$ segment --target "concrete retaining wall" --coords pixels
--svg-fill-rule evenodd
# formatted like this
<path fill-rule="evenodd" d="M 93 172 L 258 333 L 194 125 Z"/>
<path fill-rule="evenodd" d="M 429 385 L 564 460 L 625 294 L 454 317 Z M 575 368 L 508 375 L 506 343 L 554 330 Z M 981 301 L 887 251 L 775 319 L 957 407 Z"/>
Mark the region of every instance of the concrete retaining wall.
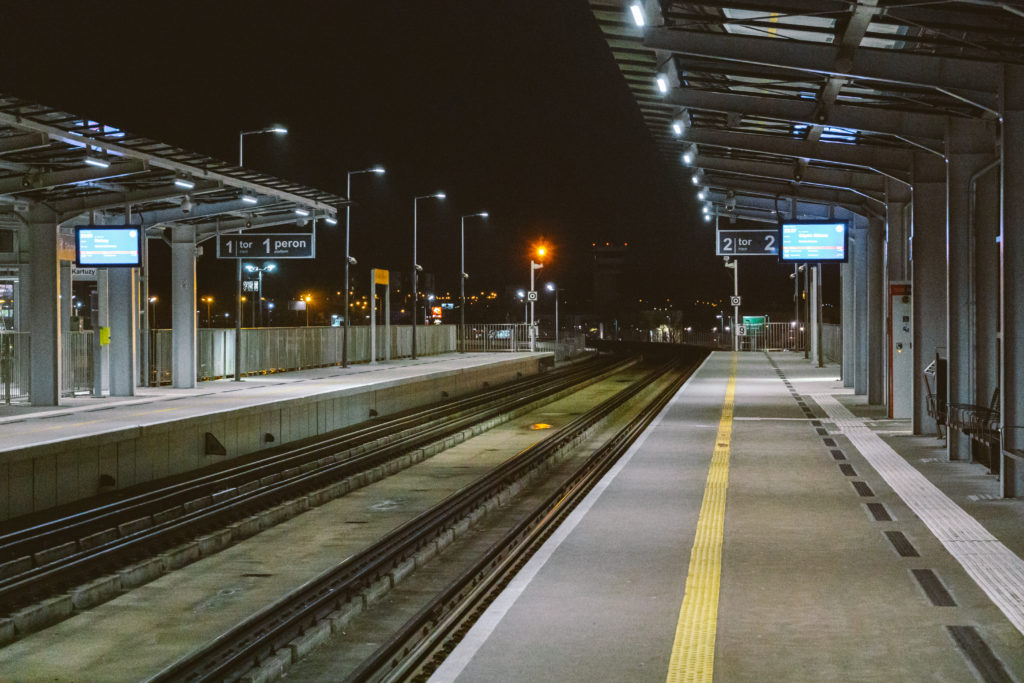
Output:
<path fill-rule="evenodd" d="M 382 416 L 440 401 L 444 391 L 452 398 L 482 389 L 485 382 L 492 386 L 539 372 L 542 362 L 551 358 L 537 356 L 505 360 L 479 367 L 440 371 L 409 380 L 392 380 L 349 389 L 329 390 L 297 399 L 270 401 L 183 420 L 124 428 L 113 428 L 103 433 L 0 453 L 0 521 L 97 495 L 101 475 L 110 475 L 119 489 L 208 466 L 230 458 L 333 431 L 367 420 L 373 411 Z M 227 456 L 205 456 L 205 433 L 210 432 L 226 447 Z M 265 440 L 267 433 L 273 437 L 272 443 Z"/>

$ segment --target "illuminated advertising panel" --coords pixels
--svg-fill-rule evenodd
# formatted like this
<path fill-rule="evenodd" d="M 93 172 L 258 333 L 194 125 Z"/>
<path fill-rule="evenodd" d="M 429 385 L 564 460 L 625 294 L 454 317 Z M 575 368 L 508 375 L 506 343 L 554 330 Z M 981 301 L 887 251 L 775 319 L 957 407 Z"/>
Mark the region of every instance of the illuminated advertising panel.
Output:
<path fill-rule="evenodd" d="M 128 225 L 120 226 L 88 226 L 75 226 L 76 265 L 80 267 L 138 267 L 140 263 L 141 239 L 141 226 Z"/>
<path fill-rule="evenodd" d="M 842 220 L 822 220 L 820 221 L 787 221 L 781 223 L 779 240 L 780 246 L 780 260 L 792 262 L 846 262 L 848 255 L 849 222 Z"/>

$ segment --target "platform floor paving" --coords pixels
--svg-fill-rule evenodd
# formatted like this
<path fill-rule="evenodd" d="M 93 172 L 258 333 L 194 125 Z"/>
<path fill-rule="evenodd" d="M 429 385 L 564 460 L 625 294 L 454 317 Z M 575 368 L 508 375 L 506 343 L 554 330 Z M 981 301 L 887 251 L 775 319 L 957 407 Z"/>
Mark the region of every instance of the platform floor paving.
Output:
<path fill-rule="evenodd" d="M 86 396 L 61 399 L 61 405 L 56 407 L 35 407 L 23 404 L 0 405 L 0 452 L 14 450 L 52 441 L 71 439 L 125 428 L 157 424 L 207 415 L 211 413 L 348 389 L 356 390 L 374 385 L 385 386 L 437 373 L 475 367 L 529 357 L 527 353 L 451 353 L 413 359 L 400 359 L 374 364 L 350 365 L 347 369 L 336 366 L 298 371 L 246 377 L 237 382 L 229 379 L 201 382 L 193 389 L 177 389 L 169 387 L 137 387 L 135 396 L 94 398 Z"/>
<path fill-rule="evenodd" d="M 982 465 L 943 462 L 941 440 L 911 435 L 909 421 L 887 420 L 839 381 L 837 367 L 812 368 L 800 355 L 715 352 L 641 438 L 485 612 L 431 681 L 971 681 L 1024 680 L 1024 500 L 997 500 L 998 482 Z"/>

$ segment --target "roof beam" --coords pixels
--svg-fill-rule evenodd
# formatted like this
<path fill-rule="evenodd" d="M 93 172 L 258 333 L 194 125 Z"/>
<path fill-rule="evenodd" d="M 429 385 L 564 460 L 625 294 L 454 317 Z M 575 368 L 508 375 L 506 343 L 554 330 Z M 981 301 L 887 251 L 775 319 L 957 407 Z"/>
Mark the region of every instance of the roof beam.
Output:
<path fill-rule="evenodd" d="M 731 178 L 719 175 L 704 176 L 703 184 L 711 188 L 720 188 L 748 194 L 753 196 L 774 197 L 783 198 L 792 197 L 813 203 L 828 205 L 843 206 L 859 212 L 863 214 L 866 210 L 864 202 L 850 201 L 848 196 L 841 191 L 822 188 L 814 188 L 803 186 L 796 186 L 784 182 L 761 179 L 743 179 Z"/>
<path fill-rule="evenodd" d="M 0 138 L 0 154 L 20 151 L 44 146 L 47 142 L 46 136 L 38 133 L 19 132 L 20 134 L 13 135 Z"/>
<path fill-rule="evenodd" d="M 874 171 L 904 181 L 908 181 L 912 155 L 909 151 L 863 144 L 851 145 L 832 143 L 811 143 L 793 138 L 690 127 L 684 131 L 681 141 L 752 152 L 813 160 L 846 165 Z"/>
<path fill-rule="evenodd" d="M 145 171 L 146 167 L 144 163 L 135 159 L 113 161 L 108 168 L 89 167 L 27 175 L 14 178 L 0 178 L 0 195 L 30 192 L 63 186 L 80 184 L 119 177 Z"/>
<path fill-rule="evenodd" d="M 877 174 L 855 172 L 839 169 L 826 169 L 798 164 L 788 164 L 715 157 L 702 154 L 694 161 L 694 166 L 701 169 L 772 178 L 797 184 L 804 182 L 811 184 L 837 188 L 848 188 L 859 192 L 877 195 L 885 194 L 885 177 Z"/>
<path fill-rule="evenodd" d="M 123 192 L 112 191 L 85 196 L 46 202 L 61 217 L 60 222 L 86 211 L 121 211 L 126 204 L 136 204 L 153 201 L 172 200 L 187 194 L 195 195 L 200 193 L 213 191 L 221 188 L 220 184 L 214 181 L 203 181 L 195 180 L 195 188 L 187 191 L 170 184 L 161 188 Z"/>
<path fill-rule="evenodd" d="M 682 107 L 750 116 L 756 116 L 812 126 L 819 124 L 861 131 L 893 135 L 906 138 L 926 138 L 936 142 L 942 141 L 946 128 L 946 116 L 930 114 L 904 112 L 848 105 L 834 105 L 824 108 L 815 100 L 793 100 L 756 95 L 702 91 L 686 88 L 675 88 L 666 95 L 666 102 Z"/>
<path fill-rule="evenodd" d="M 999 83 L 1000 66 L 995 63 L 959 58 L 942 57 L 874 48 L 859 48 L 848 58 L 840 60 L 840 47 L 771 38 L 759 38 L 725 33 L 687 32 L 651 27 L 644 34 L 644 45 L 654 50 L 664 50 L 686 55 L 829 75 L 843 76 L 930 88 L 992 108 Z"/>

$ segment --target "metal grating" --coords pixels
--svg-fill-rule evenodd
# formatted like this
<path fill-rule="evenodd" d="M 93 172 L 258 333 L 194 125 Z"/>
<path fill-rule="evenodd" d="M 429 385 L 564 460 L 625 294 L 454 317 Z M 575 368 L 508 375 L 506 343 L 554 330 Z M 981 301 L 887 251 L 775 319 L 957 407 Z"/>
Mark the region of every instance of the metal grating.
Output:
<path fill-rule="evenodd" d="M 832 456 L 835 460 L 845 460 L 846 457 L 843 451 L 839 449 L 832 449 L 830 452 Z"/>
<path fill-rule="evenodd" d="M 955 606 L 958 605 L 933 570 L 929 569 L 913 569 L 912 574 L 934 606 Z"/>
<path fill-rule="evenodd" d="M 840 471 L 846 476 L 858 476 L 853 466 L 847 463 L 839 464 Z"/>
<path fill-rule="evenodd" d="M 898 554 L 902 557 L 920 557 L 919 553 L 902 532 L 896 531 L 885 531 L 885 535 L 888 539 Z"/>
<path fill-rule="evenodd" d="M 881 503 L 868 503 L 866 506 L 875 521 L 894 521 L 890 514 L 885 505 Z"/>
<path fill-rule="evenodd" d="M 874 496 L 874 493 L 870 486 L 865 482 L 861 481 L 856 481 L 852 483 L 858 494 L 863 497 L 870 497 Z"/>
<path fill-rule="evenodd" d="M 985 683 L 1012 683 L 1012 679 L 1001 662 L 996 657 L 988 645 L 972 626 L 958 626 L 952 625 L 946 627 L 954 641 Z"/>

